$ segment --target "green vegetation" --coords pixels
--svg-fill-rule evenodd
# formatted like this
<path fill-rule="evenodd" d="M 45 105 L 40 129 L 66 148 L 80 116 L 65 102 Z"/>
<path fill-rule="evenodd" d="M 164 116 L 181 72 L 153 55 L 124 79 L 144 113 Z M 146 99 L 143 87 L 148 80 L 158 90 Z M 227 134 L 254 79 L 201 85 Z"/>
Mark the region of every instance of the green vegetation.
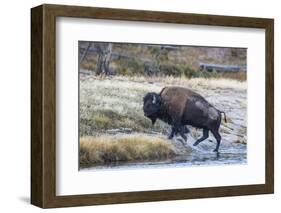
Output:
<path fill-rule="evenodd" d="M 189 78 L 198 77 L 202 77 L 200 72 L 198 72 L 189 67 L 182 65 L 174 65 L 168 64 L 160 67 L 161 70 L 164 76 L 184 77 Z"/>
<path fill-rule="evenodd" d="M 117 75 L 121 75 L 132 76 L 136 75 L 137 76 L 145 75 L 144 68 L 144 64 L 134 59 L 129 59 L 131 60 L 123 60 L 115 61 L 116 65 L 117 63 L 118 65 L 115 70 Z"/>

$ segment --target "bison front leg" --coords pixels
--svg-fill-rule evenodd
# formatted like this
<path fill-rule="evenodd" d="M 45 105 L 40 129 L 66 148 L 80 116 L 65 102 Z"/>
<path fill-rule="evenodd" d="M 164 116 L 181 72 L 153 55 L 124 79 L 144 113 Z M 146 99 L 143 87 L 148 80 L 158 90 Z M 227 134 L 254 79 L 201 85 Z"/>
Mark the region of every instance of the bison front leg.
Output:
<path fill-rule="evenodd" d="M 176 131 L 174 127 L 172 126 L 171 132 L 169 136 L 168 135 L 168 139 L 172 139 L 174 137 L 175 131 Z"/>
<path fill-rule="evenodd" d="M 186 132 L 190 132 L 189 131 L 185 126 L 181 125 L 177 125 L 173 128 L 175 128 L 177 134 L 178 132 L 182 138 L 183 138 L 186 143 L 187 139 L 187 138 L 185 134 Z"/>
<path fill-rule="evenodd" d="M 187 128 L 183 126 L 181 126 L 180 129 L 179 134 L 180 132 L 181 137 L 183 138 L 186 143 L 187 139 L 187 138 L 185 134 Z M 188 132 L 189 132 L 189 131 L 188 130 Z"/>
<path fill-rule="evenodd" d="M 170 116 L 175 118 L 172 121 L 172 128 L 174 128 L 174 134 L 175 134 L 179 133 L 182 138 L 183 138 L 186 143 L 187 139 L 187 138 L 185 134 L 186 132 L 190 132 L 189 131 L 184 125 L 182 125 L 181 121 L 181 117 L 179 116 Z"/>

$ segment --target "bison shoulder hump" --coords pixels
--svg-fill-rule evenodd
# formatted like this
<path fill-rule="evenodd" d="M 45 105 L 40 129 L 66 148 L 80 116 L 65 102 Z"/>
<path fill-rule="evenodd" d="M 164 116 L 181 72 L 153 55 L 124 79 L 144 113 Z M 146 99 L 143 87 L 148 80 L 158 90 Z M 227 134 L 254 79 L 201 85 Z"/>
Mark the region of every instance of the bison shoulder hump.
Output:
<path fill-rule="evenodd" d="M 161 94 L 162 102 L 166 109 L 174 114 L 174 113 L 178 114 L 182 114 L 184 110 L 187 98 L 188 98 L 188 90 L 184 88 L 180 87 L 165 87 L 161 92 Z"/>

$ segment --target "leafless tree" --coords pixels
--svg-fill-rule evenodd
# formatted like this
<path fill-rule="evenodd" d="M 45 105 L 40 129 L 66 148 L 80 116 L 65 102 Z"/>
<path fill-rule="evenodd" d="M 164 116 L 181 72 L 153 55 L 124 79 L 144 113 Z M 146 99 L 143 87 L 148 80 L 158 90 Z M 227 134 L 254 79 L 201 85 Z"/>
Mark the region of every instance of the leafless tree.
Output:
<path fill-rule="evenodd" d="M 96 74 L 99 75 L 109 75 L 111 74 L 109 66 L 110 62 L 110 60 L 112 52 L 112 43 L 100 43 L 99 45 L 98 43 L 96 47 L 98 51 L 98 58 Z"/>
<path fill-rule="evenodd" d="M 87 55 L 90 48 L 91 48 L 92 44 L 92 42 L 88 42 L 88 46 L 87 47 L 82 54 L 81 58 L 80 59 L 80 64 L 81 64 Z"/>

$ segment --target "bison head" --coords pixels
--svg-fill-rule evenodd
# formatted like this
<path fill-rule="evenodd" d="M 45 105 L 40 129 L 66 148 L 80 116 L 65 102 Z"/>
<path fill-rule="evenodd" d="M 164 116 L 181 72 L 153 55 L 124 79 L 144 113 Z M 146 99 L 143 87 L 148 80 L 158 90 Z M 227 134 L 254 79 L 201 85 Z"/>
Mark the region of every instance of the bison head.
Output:
<path fill-rule="evenodd" d="M 144 115 L 149 118 L 152 122 L 153 126 L 158 116 L 158 113 L 160 109 L 161 105 L 161 98 L 159 94 L 152 92 L 146 94 L 143 100 L 144 101 L 143 106 Z"/>

